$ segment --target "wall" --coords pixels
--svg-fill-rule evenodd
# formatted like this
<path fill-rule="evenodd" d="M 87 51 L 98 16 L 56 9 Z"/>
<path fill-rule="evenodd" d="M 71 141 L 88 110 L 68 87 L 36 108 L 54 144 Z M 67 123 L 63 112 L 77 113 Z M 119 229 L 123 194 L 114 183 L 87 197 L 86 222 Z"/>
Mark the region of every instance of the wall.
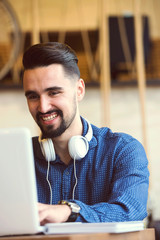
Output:
<path fill-rule="evenodd" d="M 98 28 L 100 20 L 99 18 L 100 14 L 100 0 L 37 0 L 39 8 L 39 22 L 41 30 L 53 30 L 53 31 L 66 29 L 69 30 L 80 30 L 81 28 L 86 29 L 84 28 L 94 29 Z M 160 0 L 141 0 L 141 12 L 149 16 L 150 20 L 151 38 L 160 38 L 160 13 Z M 32 18 L 32 12 L 34 0 L 9 0 L 16 12 L 21 25 L 23 31 L 31 31 L 33 23 Z M 106 0 L 106 11 L 113 15 L 133 13 L 134 9 L 134 0 Z"/>

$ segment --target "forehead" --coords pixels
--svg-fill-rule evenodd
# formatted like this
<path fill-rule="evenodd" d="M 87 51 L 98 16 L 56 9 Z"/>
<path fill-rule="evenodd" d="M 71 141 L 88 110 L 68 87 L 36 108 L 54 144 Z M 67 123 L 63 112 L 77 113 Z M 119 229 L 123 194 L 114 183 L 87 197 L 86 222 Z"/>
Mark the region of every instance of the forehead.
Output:
<path fill-rule="evenodd" d="M 23 78 L 23 83 L 24 89 L 29 88 L 40 88 L 47 87 L 55 85 L 60 86 L 64 86 L 71 85 L 74 81 L 65 74 L 63 67 L 61 64 L 53 64 L 48 66 L 42 67 L 38 67 L 33 69 L 25 70 Z"/>

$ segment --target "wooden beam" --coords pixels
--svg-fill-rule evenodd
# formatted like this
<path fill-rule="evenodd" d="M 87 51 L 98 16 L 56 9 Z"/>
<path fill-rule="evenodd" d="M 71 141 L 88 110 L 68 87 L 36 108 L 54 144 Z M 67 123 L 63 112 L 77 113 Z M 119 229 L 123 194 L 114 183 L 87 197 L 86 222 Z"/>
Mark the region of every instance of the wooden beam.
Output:
<path fill-rule="evenodd" d="M 142 20 L 142 16 L 140 10 L 141 5 L 141 0 L 134 0 L 134 15 L 135 31 L 135 35 L 136 53 L 136 63 L 137 75 L 139 92 L 140 100 L 141 111 L 142 121 L 142 128 L 143 142 L 146 152 L 147 150 L 147 143 L 146 124 L 146 100 L 145 96 L 146 90 L 146 82 L 145 71 L 144 60 L 143 41 L 143 33 Z"/>
<path fill-rule="evenodd" d="M 110 62 L 109 43 L 109 14 L 107 14 L 108 10 L 106 12 L 106 5 L 108 8 L 109 4 L 109 0 L 101 0 L 100 15 L 99 14 L 100 20 L 100 67 L 100 81 L 101 97 L 102 109 L 101 107 L 102 117 L 102 126 L 110 126 L 110 101 L 111 85 L 110 66 Z"/>
<path fill-rule="evenodd" d="M 39 43 L 40 41 L 40 34 L 39 19 L 39 8 L 38 1 L 40 0 L 31 0 L 31 4 L 32 20 L 32 45 L 35 44 Z"/>

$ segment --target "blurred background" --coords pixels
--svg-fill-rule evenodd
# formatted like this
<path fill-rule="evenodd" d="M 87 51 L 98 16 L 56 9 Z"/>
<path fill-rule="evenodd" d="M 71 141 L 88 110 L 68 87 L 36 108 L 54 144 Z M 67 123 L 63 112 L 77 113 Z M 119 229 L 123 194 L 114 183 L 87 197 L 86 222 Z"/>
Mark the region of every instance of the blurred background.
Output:
<path fill-rule="evenodd" d="M 31 45 L 39 42 L 54 41 L 64 42 L 71 46 L 77 53 L 79 60 L 79 65 L 81 76 L 85 81 L 86 85 L 86 95 L 84 99 L 80 104 L 80 109 L 81 115 L 87 118 L 92 123 L 98 126 L 108 126 L 114 131 L 126 132 L 139 140 L 144 146 L 149 160 L 150 178 L 149 210 L 152 214 L 155 220 L 160 219 L 160 176 L 159 172 L 160 160 L 159 142 L 160 130 L 160 13 L 160 0 L 154 0 L 39 0 L 0 0 L 0 116 L 0 128 L 23 126 L 28 127 L 31 131 L 32 136 L 39 134 L 39 130 L 28 112 L 26 101 L 23 92 L 21 76 L 22 74 L 22 54 Z"/>

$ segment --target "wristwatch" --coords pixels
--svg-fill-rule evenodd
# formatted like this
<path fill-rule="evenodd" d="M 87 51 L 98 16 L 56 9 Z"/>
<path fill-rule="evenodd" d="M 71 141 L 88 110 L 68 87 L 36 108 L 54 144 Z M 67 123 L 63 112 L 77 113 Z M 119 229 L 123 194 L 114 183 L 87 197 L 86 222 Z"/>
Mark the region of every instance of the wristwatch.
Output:
<path fill-rule="evenodd" d="M 67 221 L 65 222 L 75 222 L 77 218 L 79 215 L 80 210 L 80 206 L 78 204 L 71 202 L 70 202 L 66 200 L 62 200 L 58 202 L 58 204 L 67 205 L 71 208 L 71 213 Z"/>

